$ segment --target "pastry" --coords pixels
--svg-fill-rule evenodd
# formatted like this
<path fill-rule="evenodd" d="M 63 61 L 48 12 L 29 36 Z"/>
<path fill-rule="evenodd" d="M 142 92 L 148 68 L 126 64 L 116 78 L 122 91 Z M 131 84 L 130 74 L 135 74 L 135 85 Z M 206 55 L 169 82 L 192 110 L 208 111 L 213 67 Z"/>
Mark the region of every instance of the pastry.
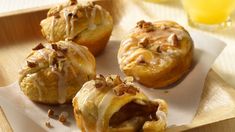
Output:
<path fill-rule="evenodd" d="M 71 102 L 72 99 L 85 82 L 94 78 L 96 73 L 95 68 L 95 59 L 93 55 L 89 51 L 86 47 L 74 44 L 73 42 L 65 41 L 60 41 L 60 42 L 49 44 L 51 43 L 41 44 L 41 43 L 36 46 L 28 56 L 26 59 L 26 63 L 20 71 L 19 74 L 19 82 L 20 88 L 26 96 L 33 101 L 42 103 L 47 104 L 62 104 L 67 102 Z"/>
<path fill-rule="evenodd" d="M 103 51 L 108 41 L 112 31 L 113 26 L 113 22 L 112 18 L 108 12 L 100 6 L 92 3 L 83 4 L 79 3 L 75 0 L 69 2 L 52 8 L 48 11 L 47 18 L 43 19 L 40 24 L 42 28 L 41 31 L 44 37 L 50 42 L 56 42 L 62 40 L 70 40 L 80 45 L 86 46 L 94 54 L 92 55 L 97 55 Z"/>
<path fill-rule="evenodd" d="M 138 89 L 134 86 L 132 82 L 133 78 L 126 78 L 123 82 L 118 75 L 111 75 L 105 78 L 101 75 L 97 75 L 96 79 L 86 82 L 81 89 L 76 95 L 73 100 L 74 113 L 77 124 L 79 128 L 81 128 L 82 132 L 137 132 L 135 131 L 154 132 L 163 131 L 166 127 L 166 116 L 168 108 L 166 102 L 160 99 L 150 100 Z"/>
<path fill-rule="evenodd" d="M 165 87 L 175 82 L 188 72 L 192 64 L 193 56 L 193 50 L 194 48 L 193 41 L 189 34 L 183 27 L 176 23 L 171 21 L 163 21 L 151 22 L 139 21 L 137 25 L 128 35 L 121 43 L 118 53 L 118 61 L 120 68 L 125 74 L 129 76 L 133 76 L 137 81 L 144 85 L 148 87 L 156 88 L 160 88 Z"/>

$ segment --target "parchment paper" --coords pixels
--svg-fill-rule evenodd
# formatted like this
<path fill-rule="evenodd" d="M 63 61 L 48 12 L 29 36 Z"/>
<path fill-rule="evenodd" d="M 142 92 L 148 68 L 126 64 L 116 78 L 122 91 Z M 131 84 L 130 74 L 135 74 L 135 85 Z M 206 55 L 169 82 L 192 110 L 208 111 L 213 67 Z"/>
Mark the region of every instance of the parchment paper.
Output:
<path fill-rule="evenodd" d="M 194 116 L 199 104 L 201 94 L 203 90 L 203 86 L 205 78 L 210 67 L 215 59 L 223 49 L 225 45 L 224 43 L 216 39 L 212 38 L 208 36 L 203 36 L 196 32 L 190 32 L 195 44 L 194 57 L 194 62 L 192 70 L 181 80 L 174 85 L 166 89 L 148 89 L 143 86 L 139 85 L 144 93 L 145 93 L 151 98 L 163 98 L 168 102 L 169 106 L 168 125 L 178 125 L 187 124 L 191 122 Z M 32 129 L 35 131 L 49 130 L 52 131 L 68 131 L 77 130 L 75 123 L 73 118 L 72 107 L 67 105 L 61 106 L 49 106 L 38 104 L 32 102 L 26 97 L 23 94 L 19 89 L 17 82 L 11 85 L 4 88 L 0 88 L 0 104 L 5 112 L 12 126 L 15 131 L 19 131 L 28 129 Z M 117 51 L 119 47 L 120 40 L 113 37 L 110 41 L 106 49 L 103 54 L 96 58 L 97 60 L 97 72 L 105 75 L 112 74 L 120 74 L 123 78 L 123 75 L 119 69 L 117 61 Z M 49 119 L 47 116 L 47 110 L 50 108 L 56 110 L 56 113 L 60 113 L 61 111 L 65 111 L 69 112 L 69 124 L 63 125 L 58 121 L 54 119 Z M 45 121 L 49 120 L 54 128 L 48 129 L 45 125 Z"/>

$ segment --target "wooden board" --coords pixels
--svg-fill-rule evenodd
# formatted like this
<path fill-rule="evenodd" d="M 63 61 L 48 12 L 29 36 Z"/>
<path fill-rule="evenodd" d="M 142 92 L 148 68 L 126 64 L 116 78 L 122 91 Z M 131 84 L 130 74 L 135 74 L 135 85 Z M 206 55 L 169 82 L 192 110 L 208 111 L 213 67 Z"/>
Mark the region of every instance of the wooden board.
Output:
<path fill-rule="evenodd" d="M 3 111 L 1 107 L 0 108 L 0 131 L 3 132 L 12 132 L 12 129 Z"/>
<path fill-rule="evenodd" d="M 49 7 L 47 6 L 45 7 L 37 8 L 19 11 L 0 15 L 0 28 L 1 26 L 0 35 L 0 86 L 5 86 L 17 80 L 18 70 L 23 62 L 25 57 L 34 45 L 35 45 L 41 41 L 45 41 L 42 37 L 40 32 L 40 28 L 39 24 L 42 19 L 46 17 L 46 13 Z M 235 117 L 235 90 L 226 83 L 211 69 L 211 70 L 208 74 L 206 81 L 205 86 L 198 111 L 194 119 L 191 124 L 182 126 L 173 126 L 167 129 L 167 131 L 185 130 L 216 122 L 230 118 Z M 125 12 L 131 8 L 131 2 L 122 0 L 111 0 L 107 2 L 98 2 L 103 6 L 110 11 L 114 18 L 116 24 L 125 16 Z"/>

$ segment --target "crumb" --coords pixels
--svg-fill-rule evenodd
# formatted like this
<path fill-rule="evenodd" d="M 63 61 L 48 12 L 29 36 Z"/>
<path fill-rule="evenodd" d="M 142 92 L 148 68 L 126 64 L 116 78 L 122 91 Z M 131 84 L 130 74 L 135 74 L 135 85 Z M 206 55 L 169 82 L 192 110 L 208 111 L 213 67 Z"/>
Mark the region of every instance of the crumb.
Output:
<path fill-rule="evenodd" d="M 52 128 L 52 126 L 49 121 L 46 121 L 45 124 L 45 126 L 49 127 L 47 128 Z"/>
<path fill-rule="evenodd" d="M 68 114 L 67 112 L 63 112 L 59 115 L 59 119 L 58 120 L 62 123 L 66 123 L 67 122 Z"/>
<path fill-rule="evenodd" d="M 54 110 L 50 109 L 48 111 L 48 117 L 52 117 L 54 114 Z"/>
<path fill-rule="evenodd" d="M 165 90 L 164 93 L 169 93 L 169 91 Z"/>

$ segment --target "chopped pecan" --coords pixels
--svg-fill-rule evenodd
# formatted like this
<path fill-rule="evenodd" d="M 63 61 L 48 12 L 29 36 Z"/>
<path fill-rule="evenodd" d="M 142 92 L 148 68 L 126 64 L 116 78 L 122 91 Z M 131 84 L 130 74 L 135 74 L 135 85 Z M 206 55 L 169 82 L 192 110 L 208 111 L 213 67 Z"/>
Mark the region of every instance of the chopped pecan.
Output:
<path fill-rule="evenodd" d="M 33 50 L 39 50 L 45 48 L 42 43 L 39 43 L 37 46 L 32 49 Z"/>
<path fill-rule="evenodd" d="M 105 77 L 101 74 L 97 74 L 96 77 L 96 79 L 103 79 L 104 81 Z"/>
<path fill-rule="evenodd" d="M 95 83 L 95 87 L 101 89 L 99 88 L 104 88 L 106 85 L 106 81 L 103 75 L 99 74 L 96 75 Z"/>
<path fill-rule="evenodd" d="M 125 84 L 132 83 L 133 83 L 134 79 L 132 76 L 128 76 L 124 78 L 124 82 Z"/>
<path fill-rule="evenodd" d="M 178 45 L 178 39 L 176 34 L 174 33 L 170 35 L 167 39 L 167 40 L 171 45 L 176 46 Z"/>
<path fill-rule="evenodd" d="M 114 91 L 115 95 L 120 96 L 126 93 L 134 95 L 139 92 L 139 90 L 131 85 L 127 85 L 123 83 L 113 88 L 113 93 Z"/>
<path fill-rule="evenodd" d="M 37 66 L 38 65 L 34 62 L 27 61 L 27 65 L 28 67 L 33 68 Z"/>
<path fill-rule="evenodd" d="M 162 53 L 161 48 L 161 46 L 159 46 L 156 48 L 156 52 L 161 53 Z"/>
<path fill-rule="evenodd" d="M 148 47 L 147 46 L 149 43 L 149 41 L 147 37 L 146 37 L 142 39 L 141 39 L 139 43 L 138 44 L 144 47 Z"/>
<path fill-rule="evenodd" d="M 59 115 L 59 119 L 58 120 L 62 123 L 66 123 L 67 122 L 68 114 L 67 112 L 63 112 Z"/>
<path fill-rule="evenodd" d="M 138 22 L 137 23 L 137 27 L 142 28 L 142 27 L 145 22 L 146 21 L 142 20 Z"/>
<path fill-rule="evenodd" d="M 56 52 L 58 49 L 58 48 L 57 44 L 51 44 L 53 50 L 54 49 Z"/>
<path fill-rule="evenodd" d="M 48 117 L 52 117 L 54 115 L 54 111 L 51 109 L 49 109 L 48 112 Z"/>
<path fill-rule="evenodd" d="M 52 128 L 52 126 L 49 121 L 46 121 L 45 124 L 46 127 L 51 128 Z"/>
<path fill-rule="evenodd" d="M 59 117 L 59 121 L 62 123 L 64 123 L 68 120 L 67 119 L 64 115 L 60 115 Z"/>
<path fill-rule="evenodd" d="M 145 64 L 146 62 L 144 58 L 144 56 L 140 55 L 136 60 L 137 63 L 140 64 Z"/>
<path fill-rule="evenodd" d="M 148 32 L 151 32 L 155 30 L 155 29 L 154 25 L 150 22 L 145 22 L 144 24 L 143 22 L 142 29 L 143 27 L 144 31 Z"/>
<path fill-rule="evenodd" d="M 69 3 L 69 5 L 73 5 L 77 4 L 77 0 L 70 0 Z"/>
<path fill-rule="evenodd" d="M 100 79 L 96 79 L 95 82 L 95 87 L 99 89 L 101 89 L 105 87 L 106 86 L 106 82 L 105 81 Z"/>

